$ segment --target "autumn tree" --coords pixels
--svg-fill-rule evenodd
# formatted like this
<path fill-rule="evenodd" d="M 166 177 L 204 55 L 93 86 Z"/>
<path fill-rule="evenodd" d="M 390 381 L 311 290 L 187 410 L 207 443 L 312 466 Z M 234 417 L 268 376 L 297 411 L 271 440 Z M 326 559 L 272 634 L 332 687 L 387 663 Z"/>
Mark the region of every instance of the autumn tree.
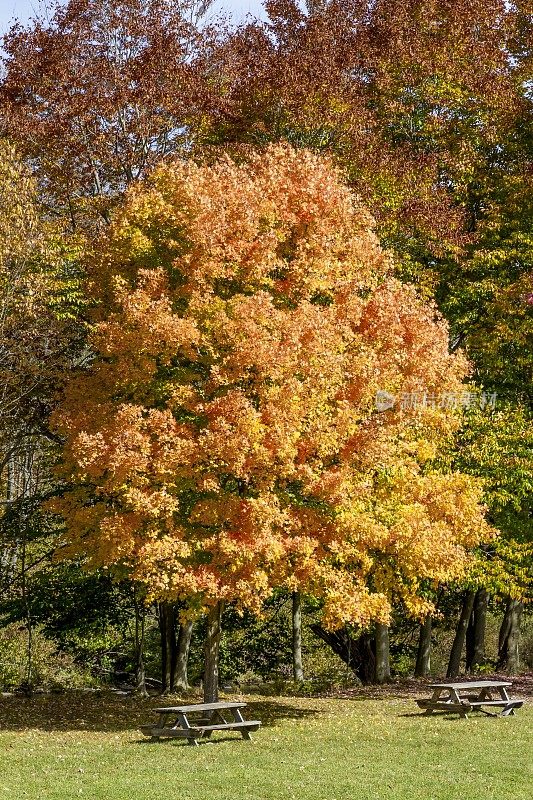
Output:
<path fill-rule="evenodd" d="M 180 161 L 159 168 L 146 183 L 129 190 L 127 202 L 89 260 L 89 290 L 96 305 L 93 366 L 70 381 L 53 424 L 65 441 L 62 477 L 67 481 L 62 499 L 53 506 L 66 518 L 65 552 L 86 558 L 88 567 L 120 565 L 156 599 L 179 599 L 187 604 L 186 616 L 209 610 L 211 667 L 215 665 L 222 603 L 258 611 L 276 585 L 322 597 L 324 624 L 332 629 L 348 622 L 387 622 L 396 597 L 415 615 L 430 608 L 417 591 L 422 577 L 438 582 L 463 573 L 468 549 L 490 534 L 481 511 L 477 481 L 459 473 L 437 473 L 426 464 L 457 423 L 453 409 L 442 408 L 437 396 L 461 392 L 466 363 L 461 355 L 449 355 L 447 328 L 434 310 L 396 280 L 372 230 L 372 220 L 330 164 L 305 151 L 274 147 L 238 165 L 226 157 L 208 167 Z M 379 412 L 374 402 L 378 390 L 426 399 Z M 207 671 L 206 696 L 216 696 L 212 672 Z"/>
<path fill-rule="evenodd" d="M 533 401 L 531 391 L 533 371 L 531 340 L 533 326 L 531 236 L 532 214 L 530 177 L 533 160 L 532 135 L 533 108 L 529 94 L 524 92 L 515 120 L 499 138 L 498 144 L 487 150 L 486 162 L 473 169 L 466 185 L 465 202 L 473 236 L 463 252 L 460 262 L 442 261 L 435 295 L 440 308 L 449 321 L 452 343 L 465 349 L 474 367 L 474 378 L 494 394 L 496 411 L 479 416 L 470 413 L 457 444 L 456 465 L 485 479 L 489 516 L 501 533 L 498 546 L 484 551 L 476 579 L 464 592 L 463 612 L 472 607 L 466 630 L 457 630 L 457 645 L 450 661 L 450 672 L 455 675 L 459 668 L 460 642 L 466 640 L 466 668 L 471 670 L 483 662 L 485 621 L 490 597 L 498 598 L 505 609 L 501 629 L 498 666 L 517 671 L 519 623 L 524 601 L 531 594 L 523 575 L 531 572 L 531 553 L 527 519 L 531 515 L 530 501 L 533 452 L 529 432 Z M 525 86 L 524 65 L 514 47 L 515 79 L 520 88 Z"/>
<path fill-rule="evenodd" d="M 79 307 L 83 304 L 76 261 L 75 241 L 65 245 L 61 229 L 41 219 L 35 183 L 29 171 L 21 162 L 13 145 L 3 139 L 0 143 L 0 201 L 3 213 L 0 222 L 0 371 L 2 390 L 0 409 L 0 474 L 4 472 L 14 454 L 24 449 L 26 441 L 34 435 L 54 438 L 45 425 L 52 397 L 73 357 L 77 333 L 75 322 Z"/>
<path fill-rule="evenodd" d="M 50 19 L 36 19 L 27 27 L 13 26 L 3 41 L 5 74 L 0 91 L 2 123 L 25 157 L 31 161 L 43 198 L 55 212 L 68 216 L 73 226 L 108 222 L 114 204 L 127 185 L 146 174 L 158 161 L 172 153 L 185 153 L 189 147 L 193 120 L 214 102 L 209 90 L 206 67 L 202 62 L 198 21 L 210 5 L 209 0 L 70 0 L 65 4 L 58 2 Z M 203 36 L 206 42 L 215 34 L 206 27 Z"/>
<path fill-rule="evenodd" d="M 464 205 L 465 190 L 475 169 L 482 169 L 521 100 L 505 50 L 514 29 L 513 11 L 501 0 L 490 2 L 368 2 L 356 0 L 300 4 L 293 0 L 271 0 L 265 3 L 268 21 L 244 25 L 221 50 L 220 90 L 228 113 L 208 116 L 196 142 L 223 144 L 232 149 L 282 140 L 331 154 L 344 167 L 350 184 L 359 192 L 376 218 L 381 242 L 395 251 L 402 274 L 432 289 L 431 262 L 445 253 L 456 254 L 465 241 L 469 223 Z"/>

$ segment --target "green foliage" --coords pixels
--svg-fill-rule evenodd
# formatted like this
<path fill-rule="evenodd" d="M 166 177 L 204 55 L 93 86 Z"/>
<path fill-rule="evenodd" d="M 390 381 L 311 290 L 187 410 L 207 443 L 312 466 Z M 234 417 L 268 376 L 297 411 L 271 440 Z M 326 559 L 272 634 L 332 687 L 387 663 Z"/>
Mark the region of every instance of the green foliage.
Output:
<path fill-rule="evenodd" d="M 46 637 L 41 627 L 32 631 L 32 674 L 34 686 L 44 689 L 71 689 L 95 685 L 95 679 L 85 667 L 81 667 L 69 654 L 58 651 L 55 643 Z M 0 689 L 4 691 L 16 689 L 25 683 L 27 675 L 27 662 L 28 634 L 25 627 L 15 624 L 0 628 Z"/>
<path fill-rule="evenodd" d="M 110 628 L 126 629 L 131 613 L 131 600 L 129 587 L 119 585 L 105 574 L 84 572 L 78 565 L 60 563 L 46 568 L 37 573 L 32 583 L 31 602 L 31 616 L 42 624 L 48 634 L 65 648 L 80 647 L 82 642 L 88 642 L 91 638 L 105 641 L 106 631 Z"/>
<path fill-rule="evenodd" d="M 450 454 L 453 464 L 461 471 L 482 477 L 484 481 L 484 498 L 488 508 L 489 520 L 501 534 L 492 544 L 483 548 L 477 569 L 478 579 L 494 591 L 523 599 L 531 595 L 532 583 L 533 549 L 531 535 L 531 521 L 533 514 L 533 422 L 528 408 L 515 404 L 499 402 L 494 410 L 473 409 L 466 415 L 464 424 L 457 436 L 454 449 Z"/>
<path fill-rule="evenodd" d="M 29 577 L 27 603 L 20 594 L 14 595 L 5 600 L 0 607 L 4 625 L 12 626 L 25 622 L 28 610 L 33 624 L 38 626 L 50 647 L 57 650 L 69 663 L 73 663 L 86 675 L 92 675 L 91 681 L 106 681 L 115 676 L 117 670 L 122 670 L 129 657 L 128 652 L 131 648 L 131 629 L 132 599 L 130 586 L 117 584 L 108 575 L 97 573 L 89 574 L 74 563 L 46 563 Z M 39 677 L 38 672 L 35 677 L 38 685 Z"/>
<path fill-rule="evenodd" d="M 291 599 L 289 594 L 279 591 L 265 605 L 263 615 L 259 618 L 248 612 L 241 614 L 232 606 L 227 607 L 223 615 L 220 651 L 220 672 L 222 684 L 262 685 L 275 693 L 284 692 L 313 693 L 354 682 L 354 675 L 343 663 L 308 627 L 320 618 L 320 604 L 310 599 L 303 602 L 302 646 L 305 677 L 305 684 L 295 687 L 292 676 L 292 654 Z M 205 631 L 205 618 L 195 624 L 189 662 L 189 677 L 193 685 L 197 685 L 203 674 L 203 646 Z M 150 674 L 158 675 L 154 670 L 155 665 L 152 661 Z"/>

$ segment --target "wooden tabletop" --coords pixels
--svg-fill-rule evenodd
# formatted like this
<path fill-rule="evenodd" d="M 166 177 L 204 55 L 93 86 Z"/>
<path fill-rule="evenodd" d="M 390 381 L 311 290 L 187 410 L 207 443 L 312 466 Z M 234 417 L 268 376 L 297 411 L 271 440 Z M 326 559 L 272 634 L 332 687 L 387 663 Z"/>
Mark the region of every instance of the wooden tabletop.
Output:
<path fill-rule="evenodd" d="M 491 688 L 489 687 L 495 688 L 512 686 L 512 683 L 507 681 L 492 681 L 482 680 L 480 681 L 456 682 L 431 684 L 429 687 L 433 689 L 438 688 L 445 688 L 459 690 L 473 688 L 471 689 Z"/>
<path fill-rule="evenodd" d="M 188 713 L 196 711 L 209 711 L 227 709 L 243 708 L 246 707 L 246 703 L 242 702 L 214 702 L 216 703 L 198 704 L 179 706 L 158 708 L 152 709 L 159 713 L 169 712 L 184 713 Z"/>

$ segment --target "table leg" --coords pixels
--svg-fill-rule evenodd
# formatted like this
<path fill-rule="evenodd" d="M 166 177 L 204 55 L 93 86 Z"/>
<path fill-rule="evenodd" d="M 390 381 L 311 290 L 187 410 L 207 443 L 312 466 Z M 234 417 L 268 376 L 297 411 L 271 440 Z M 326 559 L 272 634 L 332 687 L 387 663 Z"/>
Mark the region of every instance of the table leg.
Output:
<path fill-rule="evenodd" d="M 175 722 L 180 723 L 175 725 L 175 727 L 179 727 L 187 730 L 191 728 L 191 726 L 188 721 L 186 714 L 185 715 L 182 711 L 178 714 L 177 721 Z"/>
<path fill-rule="evenodd" d="M 164 728 L 165 720 L 167 715 L 164 713 L 159 713 L 158 720 L 157 724 L 156 724 L 152 730 L 159 730 L 163 728 Z M 152 737 L 151 735 L 152 740 L 157 740 L 161 739 L 159 735 L 154 735 L 152 732 Z"/>
<path fill-rule="evenodd" d="M 210 712 L 205 721 L 204 724 L 216 724 L 219 722 L 225 722 L 220 713 L 215 710 Z M 202 735 L 206 738 L 211 738 L 213 731 L 207 731 Z M 202 720 L 197 723 L 201 728 Z"/>
<path fill-rule="evenodd" d="M 185 730 L 190 730 L 191 726 L 189 722 L 185 713 L 181 712 L 178 715 L 178 720 L 179 724 L 174 727 L 179 727 Z M 198 746 L 198 742 L 196 738 L 192 735 L 187 738 L 188 744 L 192 746 Z"/>
<path fill-rule="evenodd" d="M 485 700 L 492 701 L 494 698 L 494 694 L 495 690 L 491 687 L 486 687 L 481 690 L 478 700 L 482 701 Z M 497 687 L 500 697 L 507 700 L 509 699 L 506 691 L 504 687 Z"/>
<path fill-rule="evenodd" d="M 433 703 L 437 703 L 440 699 L 443 689 L 441 688 L 435 688 L 431 697 L 430 700 Z M 424 713 L 424 715 L 432 715 L 435 709 L 429 706 Z"/>
<path fill-rule="evenodd" d="M 463 705 L 461 698 L 457 690 L 450 688 L 450 697 L 449 702 L 458 704 L 459 706 Z M 466 707 L 464 707 L 458 712 L 462 718 L 466 719 L 468 718 L 467 713 Z"/>
<path fill-rule="evenodd" d="M 502 700 L 509 702 L 511 701 L 506 687 L 503 686 L 499 688 L 500 695 Z M 515 711 L 513 707 L 504 707 L 501 712 L 501 716 L 505 716 L 514 715 Z"/>
<path fill-rule="evenodd" d="M 239 708 L 233 708 L 233 714 L 235 722 L 245 722 L 245 721 Z M 250 732 L 245 728 L 241 728 L 241 734 L 244 739 L 249 740 L 252 738 Z"/>

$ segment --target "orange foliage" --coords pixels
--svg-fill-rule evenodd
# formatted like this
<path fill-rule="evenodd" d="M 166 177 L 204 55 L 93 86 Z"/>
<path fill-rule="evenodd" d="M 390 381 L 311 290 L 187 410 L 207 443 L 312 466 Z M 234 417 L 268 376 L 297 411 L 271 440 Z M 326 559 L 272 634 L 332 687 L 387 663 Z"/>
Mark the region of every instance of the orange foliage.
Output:
<path fill-rule="evenodd" d="M 327 626 L 389 618 L 392 599 L 400 597 L 415 615 L 428 611 L 417 592 L 422 578 L 439 582 L 460 576 L 467 562 L 467 550 L 488 536 L 475 479 L 458 474 L 432 474 L 424 463 L 456 424 L 455 413 L 427 406 L 376 411 L 375 392 L 458 392 L 467 367 L 462 355 L 449 355 L 447 328 L 433 307 L 422 304 L 414 290 L 397 282 L 372 230 L 372 219 L 330 164 L 308 152 L 275 145 L 242 165 L 225 158 L 209 167 L 182 162 L 162 165 L 147 182 L 130 190 L 125 206 L 90 261 L 90 290 L 98 305 L 92 344 L 97 355 L 91 368 L 72 379 L 53 423 L 66 440 L 62 470 L 71 487 L 54 506 L 67 519 L 66 552 L 86 555 L 89 565 L 120 567 L 145 584 L 153 598 L 183 598 L 197 611 L 222 598 L 258 610 L 274 586 L 296 587 L 324 598 Z"/>

